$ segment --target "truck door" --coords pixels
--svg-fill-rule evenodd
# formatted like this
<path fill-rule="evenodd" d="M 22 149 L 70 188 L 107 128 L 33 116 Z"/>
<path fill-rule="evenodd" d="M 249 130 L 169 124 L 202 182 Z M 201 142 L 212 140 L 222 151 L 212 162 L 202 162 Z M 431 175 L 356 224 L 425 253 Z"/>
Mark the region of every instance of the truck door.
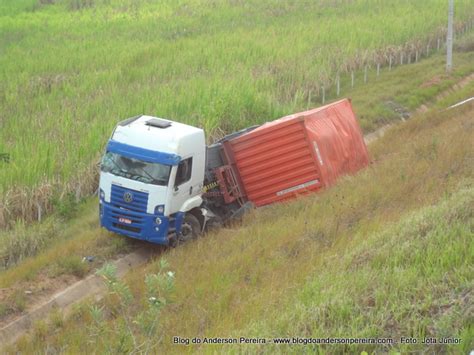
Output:
<path fill-rule="evenodd" d="M 193 185 L 193 181 L 192 177 L 193 173 L 193 157 L 190 157 L 181 161 L 178 166 L 172 195 L 171 208 L 171 213 L 176 213 L 187 200 L 196 194 L 195 188 Z"/>

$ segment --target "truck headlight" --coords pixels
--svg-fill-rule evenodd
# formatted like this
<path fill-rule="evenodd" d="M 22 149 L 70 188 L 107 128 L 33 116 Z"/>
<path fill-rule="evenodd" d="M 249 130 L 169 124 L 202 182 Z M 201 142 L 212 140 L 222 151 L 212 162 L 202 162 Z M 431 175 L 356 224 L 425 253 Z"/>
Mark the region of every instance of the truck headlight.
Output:
<path fill-rule="evenodd" d="M 162 221 L 160 217 L 158 217 L 155 219 L 155 223 L 158 225 L 159 225 L 163 222 Z"/>
<path fill-rule="evenodd" d="M 157 214 L 163 214 L 164 212 L 164 205 L 160 205 L 156 206 L 154 211 L 156 215 Z"/>
<path fill-rule="evenodd" d="M 105 192 L 101 189 L 100 188 L 99 196 L 101 200 L 104 200 L 105 198 Z"/>

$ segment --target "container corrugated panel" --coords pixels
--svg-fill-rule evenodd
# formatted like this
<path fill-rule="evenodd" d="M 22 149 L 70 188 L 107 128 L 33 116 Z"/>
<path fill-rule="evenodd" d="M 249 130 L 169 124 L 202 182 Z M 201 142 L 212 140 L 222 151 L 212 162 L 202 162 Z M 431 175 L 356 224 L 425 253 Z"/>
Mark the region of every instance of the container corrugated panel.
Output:
<path fill-rule="evenodd" d="M 367 151 L 360 128 L 353 112 L 350 101 L 346 99 L 317 109 L 291 115 L 263 125 L 250 132 L 230 140 L 229 144 L 246 198 L 257 206 L 261 206 L 295 197 L 295 196 L 316 191 L 322 187 L 334 183 L 338 176 L 349 173 L 353 173 L 367 165 L 369 161 Z"/>

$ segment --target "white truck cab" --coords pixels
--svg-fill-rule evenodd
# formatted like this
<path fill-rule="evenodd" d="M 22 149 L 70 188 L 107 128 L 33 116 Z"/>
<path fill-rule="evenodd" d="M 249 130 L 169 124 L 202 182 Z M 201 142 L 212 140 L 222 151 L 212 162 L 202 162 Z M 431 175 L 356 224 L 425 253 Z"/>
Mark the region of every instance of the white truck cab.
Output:
<path fill-rule="evenodd" d="M 190 230 L 202 227 L 203 223 L 199 223 L 199 208 L 202 203 L 202 190 L 204 179 L 206 159 L 206 148 L 204 132 L 202 129 L 160 118 L 142 115 L 123 121 L 117 125 L 108 143 L 101 163 L 100 184 L 100 225 L 113 232 L 156 243 L 168 245 L 170 237 L 185 233 L 183 225 L 187 224 Z"/>

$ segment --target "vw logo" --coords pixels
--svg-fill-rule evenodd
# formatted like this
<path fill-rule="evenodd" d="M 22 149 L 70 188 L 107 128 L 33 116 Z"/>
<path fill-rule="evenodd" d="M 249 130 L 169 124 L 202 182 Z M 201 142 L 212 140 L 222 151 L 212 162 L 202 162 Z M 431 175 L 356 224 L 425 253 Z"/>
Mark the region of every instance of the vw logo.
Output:
<path fill-rule="evenodd" d="M 128 203 L 131 203 L 133 200 L 133 194 L 129 192 L 125 192 L 123 196 L 123 200 Z"/>

